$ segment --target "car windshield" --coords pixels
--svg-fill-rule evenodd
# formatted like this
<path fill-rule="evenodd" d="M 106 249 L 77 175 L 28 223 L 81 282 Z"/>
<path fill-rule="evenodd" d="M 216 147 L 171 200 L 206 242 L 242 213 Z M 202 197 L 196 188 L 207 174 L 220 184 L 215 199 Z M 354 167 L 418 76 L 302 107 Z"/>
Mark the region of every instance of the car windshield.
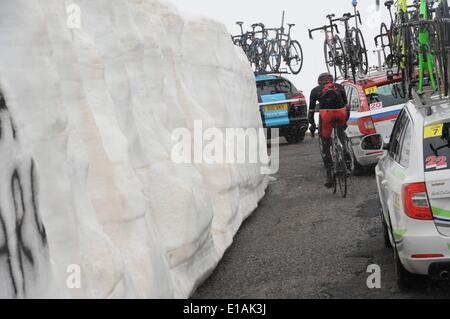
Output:
<path fill-rule="evenodd" d="M 295 94 L 299 92 L 296 89 L 289 81 L 281 79 L 276 79 L 278 80 L 262 81 L 258 82 L 257 85 L 258 95 L 260 96 L 283 93 L 284 94 Z"/>
<path fill-rule="evenodd" d="M 397 105 L 404 104 L 408 102 L 407 94 L 400 83 L 390 84 L 382 86 L 366 89 L 367 96 L 369 105 L 373 105 L 375 104 L 379 106 L 379 108 L 383 108 Z"/>
<path fill-rule="evenodd" d="M 429 172 L 439 170 L 448 169 L 448 159 L 450 156 L 450 123 L 445 123 L 441 124 L 437 124 L 426 126 L 424 129 L 424 153 L 425 171 Z"/>

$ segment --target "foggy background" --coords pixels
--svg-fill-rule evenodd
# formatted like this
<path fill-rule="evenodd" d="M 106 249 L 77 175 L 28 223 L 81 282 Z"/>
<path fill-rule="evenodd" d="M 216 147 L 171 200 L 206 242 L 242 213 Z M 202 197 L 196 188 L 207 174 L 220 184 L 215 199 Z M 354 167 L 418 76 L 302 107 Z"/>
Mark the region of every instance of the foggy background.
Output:
<path fill-rule="evenodd" d="M 205 16 L 224 23 L 230 33 L 234 35 L 240 34 L 240 30 L 235 21 L 245 21 L 244 30 L 250 29 L 251 24 L 261 22 L 268 27 L 281 27 L 282 10 L 286 11 L 285 23 L 293 23 L 297 24 L 292 30 L 292 38 L 298 40 L 302 46 L 304 57 L 304 64 L 301 73 L 296 76 L 290 75 L 286 76 L 295 84 L 298 89 L 303 91 L 308 99 L 311 89 L 316 85 L 318 75 L 326 70 L 323 53 L 324 34 L 320 32 L 314 33 L 314 40 L 309 40 L 308 29 L 319 27 L 327 24 L 326 15 L 332 13 L 339 17 L 348 12 L 353 13 L 352 0 L 317 0 L 313 1 L 295 0 L 169 0 L 178 7 L 181 12 L 185 12 L 192 16 Z M 389 13 L 381 1 L 380 11 L 376 11 L 375 0 L 358 0 L 358 9 L 361 14 L 363 24 L 361 28 L 364 35 L 368 52 L 369 66 L 378 65 L 378 57 L 373 51 L 375 47 L 374 38 L 379 32 L 381 22 L 389 22 Z M 342 37 L 344 29 L 339 22 Z M 354 25 L 354 19 L 350 25 Z"/>

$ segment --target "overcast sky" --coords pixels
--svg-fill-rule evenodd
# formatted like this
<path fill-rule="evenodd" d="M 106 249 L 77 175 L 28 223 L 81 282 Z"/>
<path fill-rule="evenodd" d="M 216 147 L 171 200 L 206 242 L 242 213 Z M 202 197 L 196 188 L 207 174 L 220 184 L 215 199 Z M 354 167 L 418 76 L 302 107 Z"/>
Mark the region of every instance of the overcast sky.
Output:
<path fill-rule="evenodd" d="M 280 27 L 282 11 L 286 9 L 286 22 L 297 24 L 293 31 L 293 38 L 298 40 L 303 48 L 305 59 L 303 70 L 298 76 L 288 76 L 299 89 L 303 90 L 307 96 L 315 84 L 318 75 L 322 72 L 326 71 L 324 62 L 323 49 L 324 35 L 316 32 L 314 40 L 309 39 L 307 29 L 326 25 L 326 14 L 335 13 L 338 17 L 347 12 L 353 12 L 352 0 L 317 0 L 313 1 L 297 0 L 171 0 L 181 11 L 185 11 L 192 15 L 207 16 L 225 24 L 231 34 L 240 34 L 236 21 L 244 21 L 248 25 L 258 22 L 262 22 L 268 27 Z M 388 22 L 388 11 L 382 6 L 380 11 L 376 12 L 375 0 L 358 0 L 358 8 L 361 13 L 363 21 L 362 29 L 364 34 L 369 52 L 369 61 L 372 66 L 378 64 L 377 56 L 372 52 L 375 48 L 374 36 L 379 33 L 379 26 L 382 21 Z"/>

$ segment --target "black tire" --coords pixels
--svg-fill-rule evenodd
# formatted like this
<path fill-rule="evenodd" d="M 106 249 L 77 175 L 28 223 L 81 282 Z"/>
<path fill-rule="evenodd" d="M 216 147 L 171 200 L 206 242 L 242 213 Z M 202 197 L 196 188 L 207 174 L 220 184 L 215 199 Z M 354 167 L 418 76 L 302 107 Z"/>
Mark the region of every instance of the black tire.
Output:
<path fill-rule="evenodd" d="M 393 247 L 390 240 L 389 229 L 389 228 L 385 219 L 383 209 L 381 203 L 379 203 L 380 207 L 380 213 L 382 221 L 383 230 L 383 234 L 384 244 L 387 249 L 393 249 Z"/>
<path fill-rule="evenodd" d="M 345 161 L 344 152 L 342 148 L 341 147 L 338 151 L 339 155 L 338 156 L 338 171 L 336 175 L 339 186 L 340 192 L 342 197 L 345 198 L 347 197 L 348 186 L 347 183 L 347 170 Z"/>
<path fill-rule="evenodd" d="M 402 291 L 408 291 L 414 288 L 418 285 L 420 279 L 422 279 L 422 276 L 416 275 L 411 273 L 403 266 L 399 257 L 397 248 L 395 246 L 394 250 L 395 270 L 396 268 L 397 282 L 398 288 Z"/>
<path fill-rule="evenodd" d="M 358 65 L 358 71 L 361 75 L 365 75 L 368 73 L 369 67 L 368 61 L 367 50 L 363 34 L 359 28 L 352 28 L 351 34 L 355 42 L 357 52 L 356 53 L 359 62 Z"/>
<path fill-rule="evenodd" d="M 332 41 L 332 46 L 331 51 L 333 62 L 334 67 L 339 71 L 342 77 L 346 78 L 348 74 L 348 61 L 346 53 L 340 37 L 336 35 L 334 37 Z"/>
<path fill-rule="evenodd" d="M 289 144 L 297 144 L 304 140 L 305 137 L 305 133 L 301 134 L 300 130 L 296 129 L 292 129 L 285 137 L 285 138 Z"/>
<path fill-rule="evenodd" d="M 269 53 L 268 62 L 270 70 L 275 73 L 278 72 L 281 64 L 281 55 L 280 51 L 279 42 L 277 41 L 270 41 L 268 45 L 268 51 Z"/>
<path fill-rule="evenodd" d="M 293 42 L 292 40 L 286 53 L 287 53 L 286 62 L 289 68 L 294 75 L 296 75 L 300 73 L 303 67 L 303 51 L 301 46 L 299 42 L 295 40 Z"/>
<path fill-rule="evenodd" d="M 334 61 L 332 57 L 332 46 L 330 42 L 326 40 L 324 43 L 324 54 L 325 62 L 327 69 L 328 73 L 333 74 L 334 74 L 334 78 L 337 79 L 337 69 L 335 65 L 334 66 Z"/>
<path fill-rule="evenodd" d="M 364 174 L 366 170 L 364 166 L 360 165 L 356 158 L 354 154 L 353 148 L 351 144 L 351 141 L 348 141 L 347 144 L 347 148 L 350 154 L 351 158 L 351 164 L 350 171 L 352 175 L 356 177 Z"/>
<path fill-rule="evenodd" d="M 380 36 L 381 46 L 383 51 L 383 55 L 385 60 L 386 66 L 389 68 L 393 68 L 394 64 L 393 49 L 393 44 L 391 31 L 388 29 L 386 24 L 382 22 L 380 29 Z"/>

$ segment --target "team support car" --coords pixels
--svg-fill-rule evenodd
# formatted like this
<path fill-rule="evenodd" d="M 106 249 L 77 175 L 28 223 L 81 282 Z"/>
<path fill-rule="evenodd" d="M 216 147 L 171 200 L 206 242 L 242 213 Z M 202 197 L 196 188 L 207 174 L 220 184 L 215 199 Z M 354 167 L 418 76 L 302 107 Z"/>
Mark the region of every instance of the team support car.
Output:
<path fill-rule="evenodd" d="M 375 166 L 378 162 L 379 158 L 384 154 L 384 151 L 361 148 L 361 143 L 364 139 L 367 144 L 371 140 L 363 138 L 372 135 L 377 134 L 381 135 L 386 142 L 389 141 L 394 124 L 403 107 L 408 101 L 407 95 L 401 82 L 401 77 L 385 71 L 376 71 L 370 73 L 365 78 L 357 80 L 355 84 L 353 81 L 345 81 L 341 83 L 345 88 L 351 112 L 346 133 L 349 138 L 349 150 L 352 156 L 351 169 L 354 175 L 358 175 L 365 171 L 366 167 Z M 372 143 L 376 143 L 375 139 Z"/>
<path fill-rule="evenodd" d="M 260 110 L 264 128 L 268 128 L 269 138 L 271 129 L 279 129 L 279 135 L 285 137 L 289 144 L 295 144 L 304 140 L 309 125 L 308 121 L 307 106 L 306 100 L 302 92 L 298 90 L 290 81 L 282 77 L 275 75 L 257 75 L 256 80 Z"/>
<path fill-rule="evenodd" d="M 450 125 L 450 101 L 433 100 L 432 115 L 416 101 L 409 102 L 401 113 L 396 123 L 389 143 L 384 148 L 389 151 L 380 160 L 376 168 L 376 177 L 382 211 L 385 243 L 387 247 L 393 247 L 399 284 L 399 288 L 409 288 L 420 275 L 425 275 L 435 279 L 449 280 L 450 276 Z"/>

